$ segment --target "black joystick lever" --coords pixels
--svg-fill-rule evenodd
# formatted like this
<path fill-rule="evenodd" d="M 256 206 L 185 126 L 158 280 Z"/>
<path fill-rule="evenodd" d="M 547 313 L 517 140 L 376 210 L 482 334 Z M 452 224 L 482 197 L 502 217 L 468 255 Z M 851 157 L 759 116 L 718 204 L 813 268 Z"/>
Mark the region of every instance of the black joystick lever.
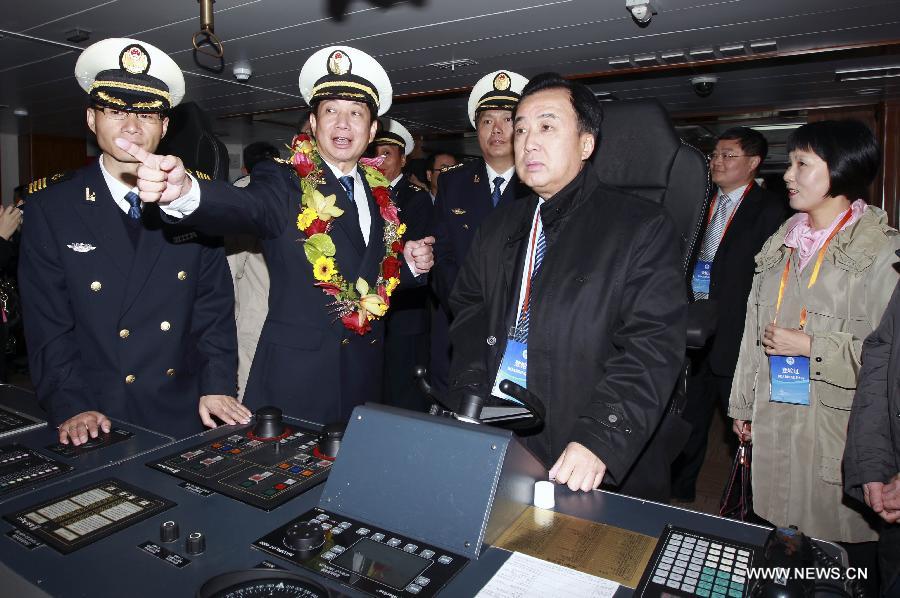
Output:
<path fill-rule="evenodd" d="M 255 438 L 260 439 L 273 439 L 282 435 L 285 430 L 282 420 L 282 411 L 276 407 L 266 406 L 258 409 L 255 414 L 256 420 L 256 424 L 252 433 Z"/>
<path fill-rule="evenodd" d="M 318 439 L 317 455 L 328 460 L 333 460 L 338 454 L 346 427 L 346 423 L 333 423 L 323 427 Z"/>
<path fill-rule="evenodd" d="M 284 543 L 289 548 L 298 551 L 298 556 L 303 560 L 308 559 L 314 551 L 323 546 L 325 539 L 325 533 L 321 526 L 315 521 L 308 522 L 300 522 L 290 526 L 285 532 Z"/>

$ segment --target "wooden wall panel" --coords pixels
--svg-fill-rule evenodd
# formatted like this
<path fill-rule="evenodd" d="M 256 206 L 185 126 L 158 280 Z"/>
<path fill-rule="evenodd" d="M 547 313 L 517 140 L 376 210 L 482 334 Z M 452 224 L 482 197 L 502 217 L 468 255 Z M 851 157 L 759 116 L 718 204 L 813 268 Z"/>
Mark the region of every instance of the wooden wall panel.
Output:
<path fill-rule="evenodd" d="M 82 167 L 87 162 L 87 155 L 86 140 L 82 137 L 77 138 L 42 135 L 30 135 L 28 162 L 30 171 L 29 180 L 73 170 Z M 25 156 L 19 156 L 21 160 Z"/>

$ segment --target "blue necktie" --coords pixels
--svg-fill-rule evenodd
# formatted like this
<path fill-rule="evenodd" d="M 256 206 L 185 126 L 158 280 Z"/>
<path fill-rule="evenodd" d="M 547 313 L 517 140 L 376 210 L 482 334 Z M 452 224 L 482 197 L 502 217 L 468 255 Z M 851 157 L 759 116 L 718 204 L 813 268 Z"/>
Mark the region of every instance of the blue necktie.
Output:
<path fill-rule="evenodd" d="M 351 175 L 346 175 L 339 178 L 339 182 L 345 190 L 351 203 L 355 205 L 354 194 L 354 177 Z"/>
<path fill-rule="evenodd" d="M 128 212 L 128 216 L 133 219 L 137 220 L 141 219 L 141 201 L 138 194 L 131 191 L 126 194 L 125 198 L 130 205 Z"/>
<path fill-rule="evenodd" d="M 502 192 L 501 191 L 501 186 L 505 180 L 503 177 L 499 176 L 493 179 L 494 188 L 492 194 L 492 198 L 493 206 L 496 207 L 500 200 Z"/>
<path fill-rule="evenodd" d="M 528 338 L 531 305 L 533 302 L 533 283 L 542 263 L 546 247 L 545 237 L 542 226 L 536 242 L 534 254 L 534 259 L 531 276 L 531 284 L 532 286 L 529 299 L 529 305 L 522 311 L 517 329 L 516 339 L 522 342 L 527 342 Z"/>

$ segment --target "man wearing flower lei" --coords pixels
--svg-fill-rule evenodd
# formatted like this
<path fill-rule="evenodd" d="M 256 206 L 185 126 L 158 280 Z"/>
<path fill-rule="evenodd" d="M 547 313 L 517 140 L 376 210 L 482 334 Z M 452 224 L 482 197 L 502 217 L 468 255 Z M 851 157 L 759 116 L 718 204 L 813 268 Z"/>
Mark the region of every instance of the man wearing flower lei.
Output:
<path fill-rule="evenodd" d="M 299 134 L 291 144 L 291 160 L 282 164 L 267 161 L 254 168 L 250 185 L 242 189 L 218 182 L 200 182 L 200 199 L 185 202 L 191 184 L 178 157 L 149 155 L 123 141 L 120 146 L 144 163 L 138 173 L 142 200 L 168 204 L 166 213 L 181 212 L 183 226 L 218 234 L 250 233 L 259 236 L 270 272 L 269 314 L 263 327 L 245 393 L 245 403 L 252 408 L 273 404 L 288 414 L 319 422 L 345 421 L 357 404 L 381 400 L 384 328 L 382 319 L 390 307 L 391 296 L 400 285 L 422 285 L 433 263 L 431 239 L 404 240 L 405 229 L 388 190 L 389 181 L 375 167 L 357 163 L 377 130 L 376 116 L 388 111 L 392 98 L 391 84 L 384 69 L 367 53 L 348 47 L 328 47 L 313 54 L 300 71 L 300 90 L 313 111 L 310 117 L 314 138 Z"/>

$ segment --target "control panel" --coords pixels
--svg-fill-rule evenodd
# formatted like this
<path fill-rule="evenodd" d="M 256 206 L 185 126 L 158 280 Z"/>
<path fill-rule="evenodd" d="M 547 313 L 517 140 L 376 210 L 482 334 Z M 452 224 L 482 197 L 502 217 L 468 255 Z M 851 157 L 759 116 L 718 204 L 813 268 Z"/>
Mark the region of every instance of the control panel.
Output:
<path fill-rule="evenodd" d="M 204 442 L 147 463 L 150 467 L 264 510 L 272 510 L 324 480 L 334 460 L 333 454 L 325 454 L 320 442 L 320 432 L 284 425 L 280 411 L 273 408 L 262 408 L 257 412 L 256 423 L 206 438 Z"/>
<path fill-rule="evenodd" d="M 70 553 L 172 506 L 172 502 L 116 479 L 107 479 L 3 516 L 7 521 L 44 543 L 65 554 Z"/>
<path fill-rule="evenodd" d="M 0 438 L 43 427 L 47 424 L 44 420 L 24 413 L 0 404 Z"/>
<path fill-rule="evenodd" d="M 32 487 L 46 480 L 52 479 L 72 470 L 72 466 L 21 445 L 13 443 L 0 446 L 0 496 L 19 490 Z"/>
<path fill-rule="evenodd" d="M 431 545 L 339 515 L 316 508 L 307 512 L 256 541 L 253 546 L 274 556 L 287 560 L 308 570 L 369 594 L 394 598 L 417 596 L 428 597 L 435 596 L 470 560 Z"/>

